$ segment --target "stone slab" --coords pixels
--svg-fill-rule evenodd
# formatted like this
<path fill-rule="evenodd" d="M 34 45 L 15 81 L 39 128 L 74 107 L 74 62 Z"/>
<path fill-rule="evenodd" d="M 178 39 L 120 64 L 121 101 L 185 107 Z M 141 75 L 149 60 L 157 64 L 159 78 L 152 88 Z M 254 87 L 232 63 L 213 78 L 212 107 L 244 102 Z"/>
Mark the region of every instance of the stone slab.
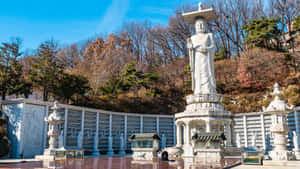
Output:
<path fill-rule="evenodd" d="M 39 160 L 47 160 L 51 161 L 55 160 L 55 156 L 53 155 L 39 155 L 34 157 Z"/>
<path fill-rule="evenodd" d="M 21 163 L 28 162 L 32 162 L 41 161 L 37 159 L 1 159 L 0 162 L 0 164 L 12 164 Z"/>

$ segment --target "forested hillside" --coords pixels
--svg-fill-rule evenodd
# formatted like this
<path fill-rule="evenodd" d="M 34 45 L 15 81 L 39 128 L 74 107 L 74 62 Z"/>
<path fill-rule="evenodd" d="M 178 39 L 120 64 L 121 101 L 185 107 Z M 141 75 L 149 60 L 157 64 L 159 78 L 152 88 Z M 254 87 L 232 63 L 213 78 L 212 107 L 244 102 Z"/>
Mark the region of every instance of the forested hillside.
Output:
<path fill-rule="evenodd" d="M 152 25 L 150 21 L 125 23 L 122 29 L 117 32 L 106 37 L 95 37 L 85 41 L 84 43 L 61 46 L 54 39 L 43 42 L 34 52 L 24 53 L 20 50 L 21 41 L 17 38 L 0 45 L 0 92 L 3 100 L 7 95 L 26 96 L 33 94 L 46 101 L 56 99 L 63 103 L 78 105 L 125 112 L 152 113 L 176 113 L 184 110 L 185 104 L 185 97 L 192 92 L 186 39 L 194 33 L 194 28 L 181 17 L 181 13 L 195 9 L 192 5 L 186 4 L 174 10 L 174 16 L 170 16 L 169 22 L 166 26 Z M 214 0 L 204 5 L 209 6 L 213 5 L 218 17 L 217 21 L 209 23 L 211 29 L 215 34 L 217 49 L 215 60 L 215 72 L 218 92 L 224 95 L 223 103 L 227 110 L 234 112 L 244 112 L 259 111 L 271 101 L 269 94 L 274 83 L 278 82 L 284 89 L 284 98 L 289 104 L 300 105 L 300 38 L 299 34 L 300 28 L 299 5 L 296 0 L 273 0 L 269 2 L 255 0 L 250 2 L 246 0 Z"/>

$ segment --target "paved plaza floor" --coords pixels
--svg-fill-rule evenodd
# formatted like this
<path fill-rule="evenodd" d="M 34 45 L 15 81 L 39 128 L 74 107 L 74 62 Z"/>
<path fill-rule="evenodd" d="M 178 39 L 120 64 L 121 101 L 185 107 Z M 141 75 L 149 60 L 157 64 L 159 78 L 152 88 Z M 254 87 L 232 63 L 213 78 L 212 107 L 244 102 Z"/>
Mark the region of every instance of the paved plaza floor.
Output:
<path fill-rule="evenodd" d="M 0 169 L 13 169 L 11 168 L 20 169 L 42 169 L 46 168 L 59 169 L 216 169 L 219 167 L 207 166 L 186 166 L 183 161 L 175 162 L 170 162 L 157 160 L 149 161 L 133 161 L 131 157 L 100 157 L 96 158 L 74 159 L 46 162 L 48 161 L 40 161 L 32 159 L 22 160 L 19 159 L 15 160 L 0 160 Z M 295 167 L 289 166 L 269 166 L 247 165 L 240 165 L 240 160 L 236 158 L 226 158 L 226 163 L 228 168 L 235 169 L 299 169 L 300 166 Z"/>
<path fill-rule="evenodd" d="M 291 166 L 266 166 L 250 165 L 238 165 L 240 166 L 232 167 L 232 169 L 300 169 L 300 166 L 296 166 L 298 167 L 294 166 L 295 167 Z"/>
<path fill-rule="evenodd" d="M 5 164 L 0 159 L 0 168 L 3 169 L 11 168 L 30 169 L 50 168 L 69 169 L 186 169 L 193 168 L 190 166 L 185 166 L 184 162 L 175 163 L 175 162 L 162 161 L 158 160 L 148 161 L 133 161 L 131 157 L 102 157 L 98 158 L 73 159 L 58 161 L 47 162 L 45 161 L 18 161 L 21 163 L 10 163 L 13 162 L 19 162 L 17 161 L 9 161 Z M 226 159 L 226 163 L 229 167 L 236 164 L 239 163 L 239 159 Z M 193 169 L 197 169 L 212 168 L 216 169 L 219 167 L 214 167 L 212 165 L 208 166 L 194 166 Z"/>

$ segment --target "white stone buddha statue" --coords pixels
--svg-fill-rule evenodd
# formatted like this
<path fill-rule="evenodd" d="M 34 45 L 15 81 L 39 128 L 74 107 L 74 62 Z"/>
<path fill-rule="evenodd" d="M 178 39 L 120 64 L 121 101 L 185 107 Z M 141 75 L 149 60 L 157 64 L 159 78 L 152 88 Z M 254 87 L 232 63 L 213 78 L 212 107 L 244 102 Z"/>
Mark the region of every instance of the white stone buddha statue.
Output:
<path fill-rule="evenodd" d="M 190 64 L 192 76 L 192 89 L 194 90 L 194 94 L 203 94 L 216 93 L 216 83 L 214 73 L 214 57 L 216 49 L 212 33 L 207 33 L 207 25 L 205 19 L 199 16 L 195 21 L 196 34 L 187 40 L 187 45 L 189 50 L 189 54 Z"/>

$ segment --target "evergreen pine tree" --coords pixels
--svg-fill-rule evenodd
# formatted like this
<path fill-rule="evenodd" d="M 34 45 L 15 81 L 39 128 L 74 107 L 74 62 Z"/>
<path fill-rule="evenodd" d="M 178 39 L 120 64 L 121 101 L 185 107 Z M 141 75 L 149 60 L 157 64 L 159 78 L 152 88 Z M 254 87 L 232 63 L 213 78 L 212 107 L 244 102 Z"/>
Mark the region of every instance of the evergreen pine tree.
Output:
<path fill-rule="evenodd" d="M 50 41 L 46 41 L 41 44 L 38 49 L 36 54 L 36 58 L 34 58 L 32 64 L 31 62 L 32 69 L 30 73 L 30 78 L 32 81 L 34 86 L 36 87 L 40 87 L 43 93 L 43 99 L 44 101 L 48 101 L 50 94 L 53 94 L 59 81 L 59 77 L 62 76 L 63 72 L 63 68 L 62 64 L 59 63 L 57 58 L 56 57 L 58 50 L 57 44 L 55 41 L 51 40 Z"/>
<path fill-rule="evenodd" d="M 281 35 L 282 33 L 278 26 L 280 19 L 281 18 L 268 18 L 263 17 L 260 19 L 256 19 L 252 20 L 249 24 L 245 25 L 243 28 L 247 33 L 245 40 L 248 43 L 249 47 L 261 47 L 271 49 L 281 50 L 282 48 Z"/>
<path fill-rule="evenodd" d="M 30 83 L 26 82 L 22 74 L 23 70 L 23 66 L 19 63 L 18 59 L 22 54 L 20 51 L 21 40 L 17 38 L 10 40 L 12 41 L 7 43 L 3 43 L 0 47 L 0 91 L 2 99 L 3 100 L 5 100 L 7 94 L 8 95 L 13 95 L 13 94 L 17 95 L 24 94 L 27 96 L 30 94 L 31 88 L 31 87 Z M 25 88 L 23 87 L 28 86 Z"/>

